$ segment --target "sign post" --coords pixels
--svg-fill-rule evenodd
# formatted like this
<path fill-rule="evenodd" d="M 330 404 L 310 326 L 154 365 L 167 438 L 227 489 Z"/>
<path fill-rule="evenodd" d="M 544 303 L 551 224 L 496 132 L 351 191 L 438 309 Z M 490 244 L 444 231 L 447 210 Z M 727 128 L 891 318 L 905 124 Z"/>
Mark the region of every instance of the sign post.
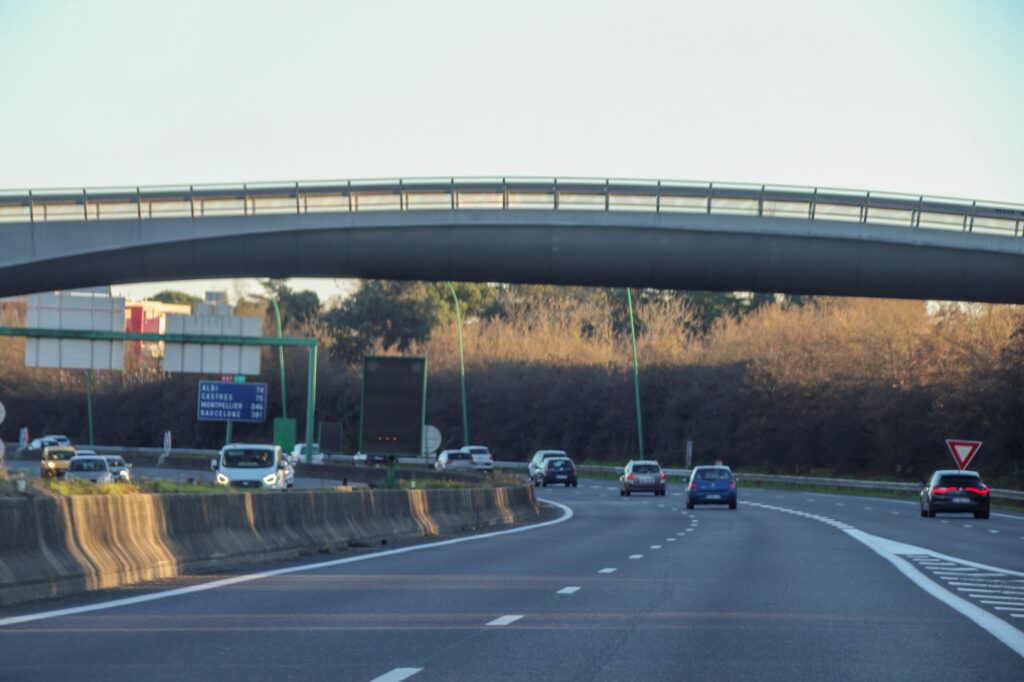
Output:
<path fill-rule="evenodd" d="M 369 455 L 385 455 L 388 459 L 387 486 L 395 486 L 394 461 L 399 456 L 421 456 L 424 443 L 424 428 L 426 405 L 427 359 L 423 357 L 367 356 L 364 359 L 360 423 L 360 451 Z"/>
<path fill-rule="evenodd" d="M 961 471 L 967 468 L 967 467 L 982 445 L 982 441 L 965 440 L 957 439 L 947 439 L 946 444 L 958 467 Z"/>
<path fill-rule="evenodd" d="M 692 468 L 693 448 L 693 440 L 687 440 L 686 445 L 685 464 L 685 468 L 690 469 Z"/>

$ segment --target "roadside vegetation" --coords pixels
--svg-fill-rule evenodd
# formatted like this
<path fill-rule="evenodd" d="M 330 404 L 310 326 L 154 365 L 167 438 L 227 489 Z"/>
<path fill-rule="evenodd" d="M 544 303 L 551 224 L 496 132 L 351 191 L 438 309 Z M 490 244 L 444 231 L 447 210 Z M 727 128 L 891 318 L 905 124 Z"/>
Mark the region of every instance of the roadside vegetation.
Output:
<path fill-rule="evenodd" d="M 954 465 L 943 441 L 954 437 L 984 440 L 974 465 L 993 487 L 1023 489 L 1024 481 L 1024 309 L 1013 306 L 966 305 L 860 299 L 774 297 L 647 290 L 635 292 L 645 451 L 668 467 L 683 467 L 686 439 L 694 440 L 694 464 L 722 461 L 739 470 L 805 475 L 827 470 L 830 475 L 918 482 L 934 469 Z M 562 448 L 578 461 L 620 465 L 638 453 L 628 316 L 623 290 L 507 285 L 455 284 L 462 305 L 470 441 L 490 446 L 496 459 L 525 461 L 536 448 Z M 279 297 L 287 333 L 320 339 L 317 421 L 342 423 L 347 454 L 358 445 L 361 359 L 364 353 L 425 354 L 429 362 L 427 421 L 442 430 L 444 448 L 462 445 L 457 339 L 451 299 L 443 283 L 364 281 L 346 300 L 321 302 L 313 292 L 293 291 L 282 281 L 266 281 L 267 293 Z M 224 441 L 223 425 L 195 421 L 196 376 L 163 375 L 157 367 L 141 366 L 124 373 L 93 372 L 96 442 L 155 446 L 168 428 L 179 447 L 214 448 Z M 82 440 L 86 428 L 83 372 L 23 368 L 23 340 L 1 339 L 0 346 L 0 396 L 9 410 L 4 435 L 11 441 L 19 425 L 28 425 L 34 435 L 54 431 Z M 300 415 L 305 399 L 306 356 L 301 351 L 286 350 L 289 412 Z M 270 384 L 270 415 L 280 411 L 276 352 L 264 349 L 260 381 Z M 264 316 L 266 334 L 273 318 L 264 300 L 237 300 L 237 313 Z M 234 426 L 237 440 L 267 440 L 271 432 L 268 424 Z"/>

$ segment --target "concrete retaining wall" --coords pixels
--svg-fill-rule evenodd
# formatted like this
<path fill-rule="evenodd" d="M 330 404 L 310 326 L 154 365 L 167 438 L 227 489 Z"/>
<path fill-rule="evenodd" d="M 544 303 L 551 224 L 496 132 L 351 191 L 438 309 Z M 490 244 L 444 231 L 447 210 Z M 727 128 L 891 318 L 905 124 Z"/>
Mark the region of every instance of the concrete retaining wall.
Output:
<path fill-rule="evenodd" d="M 390 540 L 456 533 L 532 519 L 540 512 L 530 486 L 511 488 L 339 492 L 327 491 L 291 491 L 279 494 L 268 493 L 143 495 L 0 498 L 0 605 L 120 586 L 202 570 L 223 570 L 251 563 L 334 551 L 351 546 L 378 546 Z"/>

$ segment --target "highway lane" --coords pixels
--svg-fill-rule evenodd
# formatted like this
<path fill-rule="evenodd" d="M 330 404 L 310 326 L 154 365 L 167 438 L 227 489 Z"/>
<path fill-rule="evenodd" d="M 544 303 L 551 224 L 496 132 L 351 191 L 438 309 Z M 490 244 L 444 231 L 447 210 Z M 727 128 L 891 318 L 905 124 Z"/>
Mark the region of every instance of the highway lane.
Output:
<path fill-rule="evenodd" d="M 538 492 L 573 509 L 573 519 L 545 528 L 274 577 L 165 600 L 0 628 L 0 679 L 279 679 L 400 680 L 537 680 L 674 680 L 693 677 L 736 679 L 930 679 L 937 672 L 960 679 L 1011 679 L 1022 666 L 1022 657 L 956 611 L 925 592 L 842 528 L 779 509 L 824 516 L 804 494 L 744 490 L 740 509 L 702 508 L 687 513 L 680 497 L 619 496 L 609 481 L 583 481 L 579 489 L 547 488 Z M 895 535 L 905 524 L 935 520 L 888 517 L 873 533 Z M 839 523 L 870 522 L 870 514 L 862 509 Z M 934 524 L 927 532 L 936 542 L 950 525 Z M 0 612 L 0 617 L 39 610 L 39 605 Z M 72 603 L 102 601 L 92 596 Z"/>
<path fill-rule="evenodd" d="M 177 469 L 166 467 L 133 467 L 132 474 L 135 479 L 158 479 L 183 482 L 193 480 L 211 484 L 215 482 L 214 474 L 208 470 Z M 293 488 L 301 489 L 315 489 L 343 485 L 342 481 L 325 479 L 307 478 L 296 476 Z M 32 478 L 39 478 L 39 461 L 17 460 L 8 462 L 10 473 L 21 472 Z M 351 483 L 357 487 L 365 484 Z"/>

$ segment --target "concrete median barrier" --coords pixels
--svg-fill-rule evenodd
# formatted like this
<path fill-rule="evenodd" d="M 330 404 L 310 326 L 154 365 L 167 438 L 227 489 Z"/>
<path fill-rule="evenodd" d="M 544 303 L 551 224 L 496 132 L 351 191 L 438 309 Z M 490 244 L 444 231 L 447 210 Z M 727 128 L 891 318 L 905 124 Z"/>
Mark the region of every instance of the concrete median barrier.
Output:
<path fill-rule="evenodd" d="M 280 493 L 137 495 L 20 496 L 0 498 L 0 516 L 5 522 L 0 537 L 0 606 L 36 599 L 116 587 L 195 572 L 232 569 L 244 565 L 342 550 L 351 547 L 371 547 L 399 540 L 458 533 L 531 520 L 540 513 L 531 486 L 506 488 L 393 490 L 345 492 L 309 490 Z"/>

